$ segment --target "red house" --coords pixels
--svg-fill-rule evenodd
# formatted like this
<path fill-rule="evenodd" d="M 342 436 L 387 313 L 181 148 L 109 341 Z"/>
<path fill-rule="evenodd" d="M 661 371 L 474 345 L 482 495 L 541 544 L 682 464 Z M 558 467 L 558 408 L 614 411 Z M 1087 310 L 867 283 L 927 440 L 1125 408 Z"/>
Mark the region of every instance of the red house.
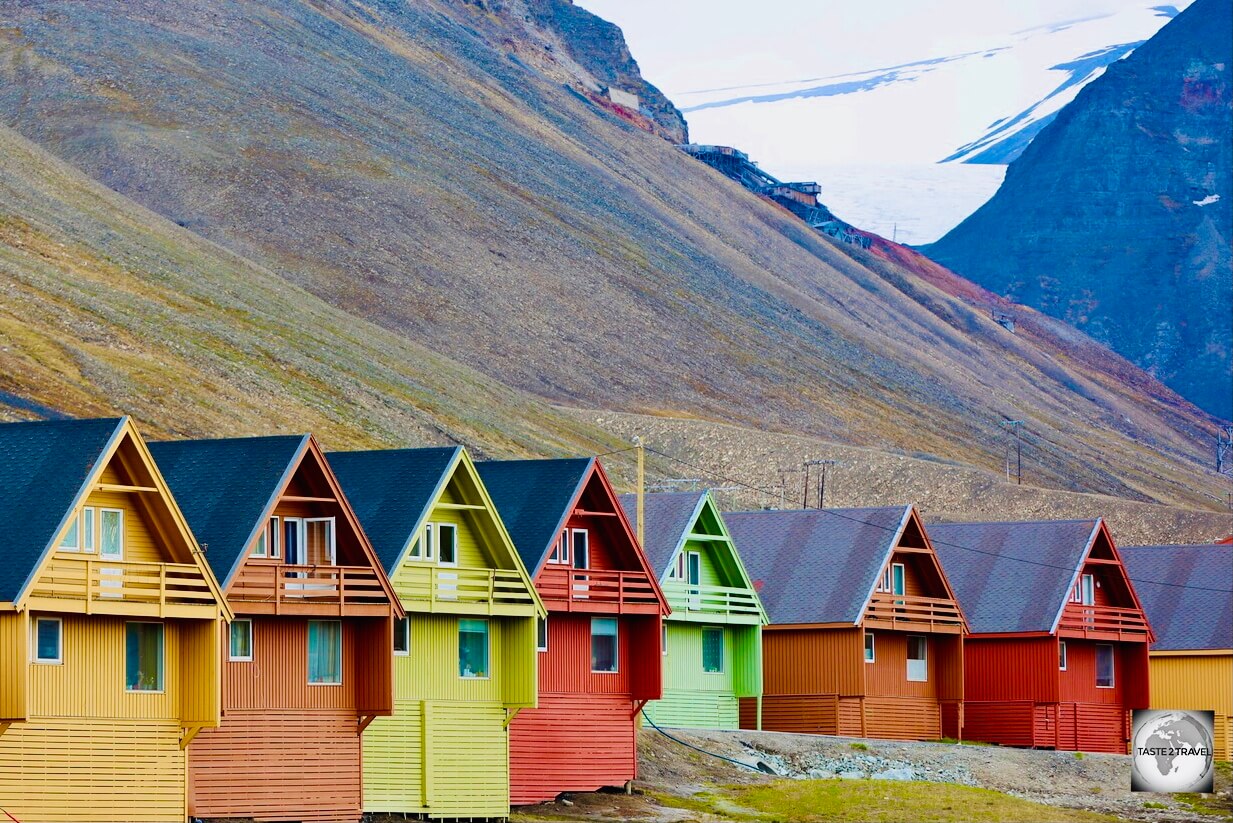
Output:
<path fill-rule="evenodd" d="M 661 698 L 661 637 L 663 618 L 670 610 L 605 473 L 596 458 L 490 462 L 478 464 L 479 472 L 550 614 L 539 628 L 539 707 L 520 711 L 510 725 L 511 804 L 546 802 L 567 791 L 587 791 L 624 784 L 636 777 L 636 717 L 647 701 Z"/>
<path fill-rule="evenodd" d="M 1077 521 L 940 524 L 930 526 L 930 536 L 968 620 L 971 633 L 965 643 L 965 738 L 1016 746 L 1125 753 L 1130 738 L 1129 710 L 1149 706 L 1148 644 L 1154 637 L 1104 520 Z"/>

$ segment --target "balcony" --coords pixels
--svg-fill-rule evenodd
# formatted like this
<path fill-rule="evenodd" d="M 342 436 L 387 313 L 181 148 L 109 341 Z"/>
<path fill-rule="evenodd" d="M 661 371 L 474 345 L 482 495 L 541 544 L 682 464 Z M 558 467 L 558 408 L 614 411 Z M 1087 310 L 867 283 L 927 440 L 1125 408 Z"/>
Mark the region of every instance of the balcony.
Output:
<path fill-rule="evenodd" d="M 639 571 L 620 571 L 577 569 L 573 567 L 546 565 L 540 573 L 536 583 L 539 594 L 550 610 L 573 612 L 631 614 L 659 614 L 660 606 L 654 583 L 646 573 Z"/>
<path fill-rule="evenodd" d="M 1058 626 L 1059 636 L 1106 640 L 1147 641 L 1150 630 L 1145 615 L 1138 609 L 1086 605 L 1067 603 Z"/>
<path fill-rule="evenodd" d="M 663 585 L 663 591 L 673 609 L 673 619 L 713 623 L 738 623 L 757 624 L 761 622 L 762 614 L 756 594 L 748 589 L 706 585 L 691 585 L 678 580 L 670 580 Z"/>
<path fill-rule="evenodd" d="M 524 578 L 516 570 L 439 566 L 434 564 L 408 562 L 399 572 L 395 581 L 395 587 L 405 610 L 409 612 L 527 616 L 534 613 L 534 599 Z"/>
<path fill-rule="evenodd" d="M 864 624 L 866 628 L 921 631 L 958 634 L 963 632 L 963 619 L 955 602 L 949 599 L 879 593 L 875 592 L 865 613 Z"/>
<path fill-rule="evenodd" d="M 318 565 L 287 565 L 276 563 L 257 563 L 249 561 L 243 566 L 227 593 L 228 602 L 237 614 L 298 615 L 383 616 L 390 612 L 389 600 L 376 571 L 369 567 Z"/>
<path fill-rule="evenodd" d="M 32 588 L 29 604 L 31 610 L 155 617 L 216 618 L 218 611 L 215 597 L 197 565 L 113 560 L 94 557 L 69 558 L 55 557 Z"/>

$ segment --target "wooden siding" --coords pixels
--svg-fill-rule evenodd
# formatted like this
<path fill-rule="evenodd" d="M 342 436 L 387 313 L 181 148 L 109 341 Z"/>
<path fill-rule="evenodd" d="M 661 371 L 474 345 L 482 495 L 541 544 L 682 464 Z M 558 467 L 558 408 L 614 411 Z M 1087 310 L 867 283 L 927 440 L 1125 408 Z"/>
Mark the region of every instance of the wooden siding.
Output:
<path fill-rule="evenodd" d="M 361 813 L 360 735 L 354 713 L 347 710 L 240 710 L 229 712 L 219 728 L 202 731 L 189 746 L 189 813 L 196 817 L 250 817 L 258 821 L 358 820 Z"/>
<path fill-rule="evenodd" d="M 907 681 L 907 632 L 872 631 L 875 641 L 875 662 L 863 663 L 865 675 L 865 696 L 892 697 L 937 698 L 939 674 L 937 638 L 926 634 L 927 681 Z"/>
<path fill-rule="evenodd" d="M 620 786 L 636 777 L 636 726 L 633 716 L 634 704 L 628 698 L 611 694 L 541 694 L 538 709 L 521 711 L 510 727 L 511 768 L 511 803 L 517 805 L 548 801 L 565 791 L 593 791 L 606 786 Z"/>
<path fill-rule="evenodd" d="M 974 701 L 969 699 L 964 702 L 963 739 L 997 743 L 1009 746 L 1030 747 L 1035 745 L 1035 714 L 1037 704 L 1030 700 Z"/>
<path fill-rule="evenodd" d="M 644 709 L 646 716 L 657 725 L 662 727 L 728 730 L 739 729 L 739 699 L 731 693 L 708 691 L 692 691 L 684 689 L 665 690 L 663 699 L 649 703 Z"/>
<path fill-rule="evenodd" d="M 358 665 L 358 626 L 352 620 L 342 621 L 342 685 L 314 685 L 308 683 L 307 661 L 308 621 L 301 618 L 253 618 L 253 660 L 249 662 L 230 661 L 227 648 L 223 654 L 223 695 L 224 711 L 262 709 L 346 709 L 355 714 Z"/>
<path fill-rule="evenodd" d="M 1150 658 L 1150 708 L 1206 710 L 1215 712 L 1217 759 L 1233 760 L 1233 743 L 1230 739 L 1229 729 L 1233 722 L 1233 690 L 1230 686 L 1233 681 L 1233 651 L 1216 654 L 1152 654 Z"/>
<path fill-rule="evenodd" d="M 185 820 L 185 756 L 179 745 L 180 727 L 177 721 L 162 719 L 60 717 L 44 718 L 12 725 L 0 738 L 0 806 L 18 820 L 45 823 L 89 823 L 93 821 L 128 821 L 132 823 L 162 823 Z"/>
<path fill-rule="evenodd" d="M 938 701 L 932 697 L 910 696 L 873 696 L 865 698 L 863 706 L 866 727 L 863 736 L 872 738 L 920 740 L 935 740 L 941 737 L 941 713 Z"/>
<path fill-rule="evenodd" d="M 762 698 L 762 730 L 798 733 L 855 736 L 863 736 L 865 731 L 862 721 L 861 697 L 842 697 L 832 694 L 768 696 Z M 756 729 L 757 699 L 743 697 L 740 701 L 740 727 L 744 729 Z"/>
<path fill-rule="evenodd" d="M 737 728 L 737 692 L 738 672 L 744 673 L 742 679 L 749 677 L 743 670 L 751 667 L 752 650 L 746 636 L 761 629 L 757 626 L 715 626 L 724 633 L 723 654 L 723 672 L 707 673 L 702 670 L 702 624 L 675 622 L 667 620 L 667 653 L 664 657 L 664 697 L 647 705 L 648 716 L 659 725 L 698 728 Z"/>
<path fill-rule="evenodd" d="M 30 648 L 30 625 L 28 612 L 0 612 L 0 722 L 25 719 L 29 712 L 28 693 Z"/>
<path fill-rule="evenodd" d="M 1060 672 L 1060 702 L 1077 702 L 1116 705 L 1124 704 L 1124 693 L 1128 677 L 1127 662 L 1129 651 L 1124 644 L 1107 644 L 1114 646 L 1114 686 L 1110 688 L 1100 688 L 1096 686 L 1096 642 L 1068 639 L 1067 644 L 1068 669 Z"/>
<path fill-rule="evenodd" d="M 964 643 L 964 701 L 993 702 L 1017 701 L 1038 702 L 1057 702 L 1059 693 L 1058 639 L 1053 636 L 992 638 L 969 636 Z"/>
<path fill-rule="evenodd" d="M 833 694 L 859 696 L 864 690 L 863 636 L 861 630 L 855 627 L 850 629 L 769 629 L 763 633 L 764 678 L 763 689 L 765 695 L 792 695 Z"/>
<path fill-rule="evenodd" d="M 1126 754 L 1128 750 L 1130 729 L 1128 712 L 1119 705 L 1090 703 L 1063 702 L 1058 704 L 1037 705 L 1035 711 L 1034 745 L 1038 747 L 1095 752 Z"/>

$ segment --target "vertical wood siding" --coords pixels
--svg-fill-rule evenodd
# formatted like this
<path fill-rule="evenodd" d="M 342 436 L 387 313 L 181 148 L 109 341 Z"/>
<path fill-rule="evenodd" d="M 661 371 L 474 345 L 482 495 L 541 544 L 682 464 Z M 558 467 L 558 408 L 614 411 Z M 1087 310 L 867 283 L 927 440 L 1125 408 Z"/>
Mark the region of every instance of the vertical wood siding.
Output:
<path fill-rule="evenodd" d="M 863 636 L 860 628 L 819 630 L 815 629 L 785 630 L 778 629 L 763 632 L 764 679 L 763 688 L 766 695 L 798 695 L 819 694 L 862 695 L 864 688 Z"/>
<path fill-rule="evenodd" d="M 0 721 L 26 719 L 29 707 L 28 701 L 30 620 L 29 612 L 0 612 Z"/>
<path fill-rule="evenodd" d="M 907 632 L 874 631 L 875 643 L 875 662 L 863 663 L 865 674 L 865 695 L 872 697 L 901 697 L 936 698 L 939 673 L 936 637 L 925 635 L 927 644 L 927 681 L 907 681 Z"/>
<path fill-rule="evenodd" d="M 1036 744 L 1034 725 L 1037 704 L 1029 700 L 985 701 L 965 700 L 963 707 L 963 739 L 999 743 L 1010 746 L 1030 747 Z"/>
<path fill-rule="evenodd" d="M 223 701 L 226 709 L 344 709 L 354 712 L 356 707 L 356 688 L 358 660 L 357 626 L 354 621 L 343 621 L 342 632 L 343 675 L 341 685 L 309 685 L 307 669 L 307 621 L 300 618 L 254 617 L 253 622 L 253 660 L 249 662 L 224 662 Z M 225 649 L 223 657 L 229 656 Z"/>
<path fill-rule="evenodd" d="M 92 823 L 96 821 L 129 821 L 133 823 L 162 823 L 185 820 L 185 756 L 179 745 L 180 727 L 177 721 L 161 719 L 105 719 L 81 717 L 40 718 L 10 727 L 0 738 L 0 805 L 18 820 L 46 823 Z"/>
<path fill-rule="evenodd" d="M 184 725 L 198 724 L 211 727 L 217 725 L 222 707 L 222 695 L 220 687 L 223 646 L 220 633 L 227 625 L 222 621 L 188 620 L 175 623 L 179 640 L 179 654 L 180 718 Z M 168 665 L 173 665 L 173 659 L 168 657 Z"/>
<path fill-rule="evenodd" d="M 1022 638 L 991 638 L 969 637 L 964 641 L 964 701 L 1009 701 L 1056 702 L 1059 698 L 1058 642 L 1056 637 Z"/>
<path fill-rule="evenodd" d="M 1233 743 L 1228 735 L 1233 714 L 1233 654 L 1184 656 L 1176 655 L 1152 655 L 1150 659 L 1150 704 L 1152 708 L 1173 709 L 1209 710 L 1215 712 L 1217 759 L 1233 760 Z"/>
<path fill-rule="evenodd" d="M 1074 702 L 1123 705 L 1126 682 L 1129 675 L 1127 661 L 1129 654 L 1125 644 L 1114 644 L 1114 688 L 1097 688 L 1096 683 L 1096 642 L 1068 639 L 1067 644 L 1068 670 L 1060 672 L 1060 702 Z"/>
<path fill-rule="evenodd" d="M 515 806 L 549 800 L 566 791 L 593 791 L 606 786 L 619 786 L 636 777 L 635 723 L 632 717 L 633 704 L 628 698 L 607 694 L 541 694 L 538 709 L 521 711 L 511 725 L 510 743 L 511 759 L 511 801 Z"/>
<path fill-rule="evenodd" d="M 646 708 L 647 715 L 658 725 L 691 728 L 735 729 L 739 726 L 735 688 L 736 671 L 744 665 L 738 645 L 738 633 L 750 627 L 718 627 L 724 633 L 723 652 L 723 673 L 705 673 L 702 668 L 702 644 L 703 624 L 670 621 L 666 622 L 668 639 L 667 652 L 664 656 L 664 682 L 663 699 L 651 702 Z"/>

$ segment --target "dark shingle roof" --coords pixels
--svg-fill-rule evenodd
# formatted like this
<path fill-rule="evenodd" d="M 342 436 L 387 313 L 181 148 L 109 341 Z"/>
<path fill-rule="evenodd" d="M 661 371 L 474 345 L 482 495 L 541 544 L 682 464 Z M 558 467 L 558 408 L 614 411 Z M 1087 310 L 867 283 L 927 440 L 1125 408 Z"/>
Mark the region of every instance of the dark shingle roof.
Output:
<path fill-rule="evenodd" d="M 724 520 L 773 624 L 795 624 L 841 622 L 856 624 L 909 510 L 906 506 L 877 508 L 765 511 L 724 513 Z"/>
<path fill-rule="evenodd" d="M 477 463 L 478 471 L 529 573 L 534 577 L 566 518 L 594 462 L 593 457 L 538 460 L 490 461 Z"/>
<path fill-rule="evenodd" d="M 123 419 L 42 421 L 0 424 L 0 534 L 4 534 L 4 544 L 0 554 L 0 602 L 16 601 L 64 524 L 66 516 L 84 490 L 86 480 L 124 423 Z"/>
<path fill-rule="evenodd" d="M 1207 649 L 1233 649 L 1233 545 L 1203 545 L 1119 547 L 1125 566 L 1156 636 L 1152 648 L 1164 650 Z"/>
<path fill-rule="evenodd" d="M 929 536 L 973 633 L 1051 632 L 1073 584 L 1074 577 L 1099 521 L 1091 520 L 930 524 Z"/>
<path fill-rule="evenodd" d="M 700 491 L 644 494 L 645 522 L 644 533 L 644 550 L 652 569 L 661 579 L 666 572 L 674 554 L 686 532 L 691 526 L 706 492 Z M 625 494 L 618 498 L 633 529 L 637 533 L 636 494 Z"/>
<path fill-rule="evenodd" d="M 261 437 L 151 442 L 149 448 L 215 575 L 226 590 L 258 528 L 265 523 L 264 516 L 287 479 L 308 439 L 306 434 Z"/>
<path fill-rule="evenodd" d="M 448 477 L 447 472 L 458 457 L 461 446 L 329 453 L 327 459 L 386 572 L 391 575 Z"/>

